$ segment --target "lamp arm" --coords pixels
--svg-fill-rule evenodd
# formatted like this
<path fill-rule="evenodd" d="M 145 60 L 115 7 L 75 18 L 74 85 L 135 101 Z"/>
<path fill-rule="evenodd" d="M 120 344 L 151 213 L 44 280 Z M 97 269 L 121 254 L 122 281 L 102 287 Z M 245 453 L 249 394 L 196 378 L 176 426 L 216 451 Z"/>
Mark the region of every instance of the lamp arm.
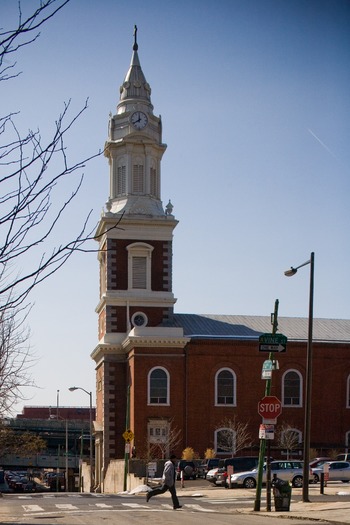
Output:
<path fill-rule="evenodd" d="M 297 270 L 298 270 L 298 269 L 311 263 L 311 259 L 298 266 L 292 269 Z"/>

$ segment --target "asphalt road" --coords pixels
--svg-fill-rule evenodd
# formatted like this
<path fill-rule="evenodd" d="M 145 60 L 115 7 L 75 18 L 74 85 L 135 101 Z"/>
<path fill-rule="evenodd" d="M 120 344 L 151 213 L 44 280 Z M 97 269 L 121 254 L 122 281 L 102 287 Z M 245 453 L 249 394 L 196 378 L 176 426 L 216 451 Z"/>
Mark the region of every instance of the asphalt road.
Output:
<path fill-rule="evenodd" d="M 271 524 L 271 517 L 240 513 L 234 510 L 234 506 L 227 502 L 220 506 L 214 501 L 200 501 L 195 498 L 182 498 L 182 508 L 174 512 L 169 502 L 169 498 L 165 497 L 154 498 L 147 505 L 144 497 L 106 496 L 95 496 L 71 494 L 63 495 L 52 494 L 54 495 L 39 495 L 27 496 L 11 495 L 2 499 L 0 506 L 0 520 L 3 525 L 15 524 L 22 525 L 32 525 L 40 523 L 40 525 L 99 525 L 107 521 L 109 525 L 144 525 L 148 523 L 155 525 L 211 525 L 219 523 L 223 525 L 266 525 Z M 274 525 L 285 525 L 285 518 L 277 517 L 273 521 Z M 310 521 L 297 519 L 298 525 L 310 525 Z"/>
<path fill-rule="evenodd" d="M 177 482 L 177 491 L 183 508 L 176 511 L 172 510 L 171 499 L 169 493 L 153 498 L 147 503 L 143 493 L 132 495 L 116 495 L 68 493 L 6 494 L 0 499 L 0 523 L 4 525 L 8 524 L 29 525 L 35 524 L 46 525 L 99 525 L 108 519 L 108 525 L 144 525 L 152 521 L 152 525 L 204 525 L 219 524 L 256 525 L 263 525 L 272 519 L 274 525 L 286 525 L 285 517 L 299 525 L 310 524 L 310 519 L 296 519 L 287 513 L 283 516 L 276 515 L 273 511 L 267 516 L 262 514 L 249 512 L 254 506 L 255 494 L 254 490 L 235 489 L 231 490 L 211 486 L 208 482 L 201 480 L 185 482 L 185 489 Z M 264 494 L 261 503 L 262 511 L 267 506 Z M 331 522 L 324 520 L 324 524 Z M 244 508 L 247 512 L 242 512 Z"/>

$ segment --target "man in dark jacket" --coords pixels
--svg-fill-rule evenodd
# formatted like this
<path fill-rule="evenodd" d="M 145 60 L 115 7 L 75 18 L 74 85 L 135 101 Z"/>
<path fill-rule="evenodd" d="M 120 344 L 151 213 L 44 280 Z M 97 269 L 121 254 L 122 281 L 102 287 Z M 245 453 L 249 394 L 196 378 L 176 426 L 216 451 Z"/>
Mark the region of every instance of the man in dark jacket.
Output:
<path fill-rule="evenodd" d="M 175 471 L 175 464 L 176 456 L 171 454 L 170 460 L 166 461 L 163 472 L 162 479 L 162 485 L 160 488 L 156 488 L 149 491 L 146 496 L 146 501 L 148 502 L 150 498 L 159 494 L 162 494 L 169 490 L 171 494 L 173 505 L 174 510 L 178 509 L 182 507 L 179 503 L 176 492 L 175 483 L 176 472 Z"/>

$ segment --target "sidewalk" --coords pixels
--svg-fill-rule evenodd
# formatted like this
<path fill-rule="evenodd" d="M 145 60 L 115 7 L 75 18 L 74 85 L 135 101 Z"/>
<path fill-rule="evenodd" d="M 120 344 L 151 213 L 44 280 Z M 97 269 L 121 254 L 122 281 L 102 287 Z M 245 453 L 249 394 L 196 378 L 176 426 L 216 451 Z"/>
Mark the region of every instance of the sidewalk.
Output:
<path fill-rule="evenodd" d="M 335 484 L 330 483 L 324 489 L 324 494 L 320 494 L 320 484 L 310 485 L 309 494 L 310 502 L 304 503 L 302 500 L 302 489 L 293 488 L 290 511 L 275 511 L 273 494 L 271 497 L 271 512 L 266 512 L 266 491 L 264 487 L 261 496 L 263 501 L 259 512 L 254 511 L 254 503 L 250 506 L 242 506 L 242 501 L 245 497 L 251 501 L 255 499 L 255 491 L 246 489 L 226 489 L 210 486 L 206 487 L 202 485 L 198 486 L 198 490 L 193 486 L 181 488 L 177 483 L 177 493 L 181 501 L 181 497 L 196 496 L 205 498 L 226 499 L 233 499 L 237 498 L 237 506 L 235 510 L 243 514 L 260 514 L 265 516 L 304 519 L 316 520 L 342 524 L 350 524 L 350 484 Z"/>

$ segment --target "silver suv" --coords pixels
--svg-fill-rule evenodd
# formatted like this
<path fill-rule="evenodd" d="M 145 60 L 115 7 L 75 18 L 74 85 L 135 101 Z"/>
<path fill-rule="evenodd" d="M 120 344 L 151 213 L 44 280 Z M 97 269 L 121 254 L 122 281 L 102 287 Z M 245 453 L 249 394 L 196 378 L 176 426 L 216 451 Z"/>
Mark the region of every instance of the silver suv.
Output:
<path fill-rule="evenodd" d="M 277 478 L 282 480 L 291 482 L 294 487 L 301 487 L 303 483 L 303 462 L 299 461 L 288 461 L 283 460 L 279 461 L 271 461 L 271 480 L 276 473 Z M 256 488 L 258 473 L 258 468 L 249 471 L 233 474 L 231 476 L 231 484 L 234 486 L 241 486 L 247 488 Z M 263 471 L 263 483 L 266 483 L 266 464 L 264 464 Z"/>

